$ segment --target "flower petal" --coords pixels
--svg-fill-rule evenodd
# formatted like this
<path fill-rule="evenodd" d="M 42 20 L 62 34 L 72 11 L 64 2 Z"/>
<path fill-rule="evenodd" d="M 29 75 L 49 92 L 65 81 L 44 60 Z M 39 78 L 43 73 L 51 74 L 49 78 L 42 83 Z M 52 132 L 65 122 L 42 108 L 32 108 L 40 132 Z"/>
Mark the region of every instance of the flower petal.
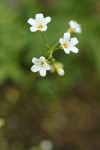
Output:
<path fill-rule="evenodd" d="M 45 61 L 45 57 L 43 56 L 41 56 L 40 59 L 40 61 Z"/>
<path fill-rule="evenodd" d="M 75 30 L 76 33 L 81 33 L 81 29 L 80 24 Z"/>
<path fill-rule="evenodd" d="M 46 70 L 45 69 L 41 69 L 40 71 L 39 69 L 39 72 L 42 77 L 46 76 Z"/>
<path fill-rule="evenodd" d="M 35 24 L 35 20 L 31 18 L 28 20 L 28 23 L 33 26 Z"/>
<path fill-rule="evenodd" d="M 70 51 L 72 51 L 74 53 L 78 53 L 78 48 L 74 47 L 76 46 L 71 46 L 73 47 L 70 47 Z"/>
<path fill-rule="evenodd" d="M 70 33 L 66 32 L 68 33 L 64 33 L 64 39 L 67 41 L 71 40 L 70 39 Z"/>
<path fill-rule="evenodd" d="M 47 25 L 44 25 L 42 29 L 41 27 L 41 31 L 46 31 L 47 29 Z"/>
<path fill-rule="evenodd" d="M 45 24 L 46 24 L 50 22 L 51 21 L 51 17 L 46 17 L 46 19 L 45 17 L 43 21 L 44 23 Z"/>
<path fill-rule="evenodd" d="M 30 27 L 30 31 L 33 32 L 37 31 L 37 28 L 35 26 L 31 26 L 33 27 Z"/>
<path fill-rule="evenodd" d="M 34 72 L 38 72 L 39 70 L 38 66 L 34 65 L 31 67 L 31 71 Z"/>
<path fill-rule="evenodd" d="M 70 49 L 68 48 L 64 48 L 65 53 L 68 54 L 70 53 Z"/>
<path fill-rule="evenodd" d="M 44 18 L 43 14 L 36 14 L 36 15 L 35 19 L 38 20 L 42 20 Z"/>
<path fill-rule="evenodd" d="M 70 44 L 75 45 L 79 42 L 78 41 L 77 38 L 71 38 L 70 43 Z"/>
<path fill-rule="evenodd" d="M 38 59 L 34 57 L 32 60 L 32 61 L 34 64 L 38 62 Z"/>
<path fill-rule="evenodd" d="M 62 45 L 63 44 L 65 40 L 62 38 L 60 38 L 59 41 Z"/>
<path fill-rule="evenodd" d="M 75 27 L 75 21 L 71 20 L 69 23 L 69 25 L 72 26 L 70 27 L 74 29 Z"/>
<path fill-rule="evenodd" d="M 50 65 L 46 63 L 45 68 L 46 70 L 50 70 L 51 68 L 51 66 Z"/>

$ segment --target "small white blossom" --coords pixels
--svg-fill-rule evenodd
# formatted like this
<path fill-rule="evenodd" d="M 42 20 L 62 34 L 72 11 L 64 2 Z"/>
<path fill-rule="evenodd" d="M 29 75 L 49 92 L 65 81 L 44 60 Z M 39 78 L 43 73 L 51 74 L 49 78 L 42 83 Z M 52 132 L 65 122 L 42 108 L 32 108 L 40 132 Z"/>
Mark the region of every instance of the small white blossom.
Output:
<path fill-rule="evenodd" d="M 46 31 L 47 29 L 47 22 L 48 24 L 51 20 L 51 18 L 49 17 L 44 18 L 43 14 L 36 14 L 35 19 L 30 18 L 28 21 L 28 23 L 33 27 L 30 27 L 31 32 L 36 32 L 37 30 L 42 31 Z"/>
<path fill-rule="evenodd" d="M 81 25 L 79 24 L 75 21 L 71 20 L 69 23 L 71 29 L 76 33 L 81 33 Z"/>
<path fill-rule="evenodd" d="M 78 50 L 75 46 L 78 42 L 77 38 L 73 37 L 75 38 L 70 38 L 70 33 L 64 33 L 64 38 L 60 38 L 60 40 L 59 41 L 66 54 L 69 54 L 71 50 L 73 53 L 78 53 Z"/>
<path fill-rule="evenodd" d="M 35 64 L 31 67 L 31 71 L 34 72 L 39 72 L 40 75 L 44 77 L 45 75 L 46 77 L 46 71 L 51 69 L 51 66 L 48 64 L 47 63 L 45 57 L 42 56 L 38 59 L 34 57 L 32 60 L 32 62 Z"/>

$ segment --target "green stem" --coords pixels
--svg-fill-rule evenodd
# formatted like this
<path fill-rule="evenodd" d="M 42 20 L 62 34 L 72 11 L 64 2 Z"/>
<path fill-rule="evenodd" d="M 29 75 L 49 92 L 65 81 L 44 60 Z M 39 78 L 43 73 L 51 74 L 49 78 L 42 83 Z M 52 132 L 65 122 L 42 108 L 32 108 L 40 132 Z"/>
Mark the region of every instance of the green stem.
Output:
<path fill-rule="evenodd" d="M 51 49 L 51 48 L 47 43 L 44 35 L 42 31 L 41 33 L 45 46 L 47 47 L 45 48 Z"/>
<path fill-rule="evenodd" d="M 53 51 L 51 50 L 50 49 L 49 54 L 47 60 L 49 60 L 53 58 Z"/>
<path fill-rule="evenodd" d="M 54 49 L 58 46 L 59 46 L 59 42 L 58 42 L 51 48 Z"/>
<path fill-rule="evenodd" d="M 46 54 L 45 57 L 49 57 L 47 58 L 50 59 L 53 57 L 53 52 L 60 49 L 60 46 L 54 49 L 50 49 Z"/>
<path fill-rule="evenodd" d="M 54 49 L 52 50 L 55 51 L 61 49 L 60 46 Z"/>

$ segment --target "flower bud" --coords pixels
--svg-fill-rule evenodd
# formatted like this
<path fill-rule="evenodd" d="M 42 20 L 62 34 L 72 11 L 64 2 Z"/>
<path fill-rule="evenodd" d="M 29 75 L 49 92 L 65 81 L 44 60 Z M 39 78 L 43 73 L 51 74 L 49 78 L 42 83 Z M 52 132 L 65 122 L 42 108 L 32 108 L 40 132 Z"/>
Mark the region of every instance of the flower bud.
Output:
<path fill-rule="evenodd" d="M 63 76 L 65 73 L 63 69 L 63 64 L 59 62 L 56 62 L 55 67 L 58 74 L 58 75 Z"/>
<path fill-rule="evenodd" d="M 65 73 L 63 69 L 62 68 L 58 68 L 57 71 L 57 73 L 61 76 L 63 76 Z"/>

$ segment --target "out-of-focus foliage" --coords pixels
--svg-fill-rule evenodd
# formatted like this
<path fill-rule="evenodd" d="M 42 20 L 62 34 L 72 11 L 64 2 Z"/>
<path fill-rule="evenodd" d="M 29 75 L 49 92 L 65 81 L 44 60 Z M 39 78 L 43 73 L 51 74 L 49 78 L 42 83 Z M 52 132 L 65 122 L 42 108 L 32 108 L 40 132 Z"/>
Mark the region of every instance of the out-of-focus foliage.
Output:
<path fill-rule="evenodd" d="M 100 97 L 99 86 L 100 77 L 99 79 L 100 69 L 100 18 L 100 0 L 26 0 L 1 0 L 0 3 L 0 150 L 40 150 L 39 144 L 44 140 L 49 139 L 54 145 L 54 149 L 59 150 L 91 150 L 100 150 L 100 120 L 99 122 L 100 114 Z M 78 47 L 79 49 L 79 53 L 75 55 L 75 54 L 66 55 L 62 52 L 55 53 L 55 57 L 64 64 L 66 73 L 64 77 L 60 77 L 56 74 L 49 74 L 49 72 L 45 78 L 38 77 L 38 79 L 34 73 L 31 73 L 30 69 L 32 65 L 31 61 L 33 57 L 38 57 L 44 54 L 45 48 L 41 35 L 38 33 L 31 33 L 29 29 L 28 19 L 35 16 L 36 13 L 42 13 L 46 16 L 50 16 L 52 20 L 48 26 L 48 30 L 44 33 L 48 42 L 52 45 L 59 40 L 59 39 L 68 27 L 68 22 L 73 19 L 80 23 L 82 27 L 82 34 L 78 35 L 74 34 L 72 35 L 77 37 L 79 41 Z"/>

